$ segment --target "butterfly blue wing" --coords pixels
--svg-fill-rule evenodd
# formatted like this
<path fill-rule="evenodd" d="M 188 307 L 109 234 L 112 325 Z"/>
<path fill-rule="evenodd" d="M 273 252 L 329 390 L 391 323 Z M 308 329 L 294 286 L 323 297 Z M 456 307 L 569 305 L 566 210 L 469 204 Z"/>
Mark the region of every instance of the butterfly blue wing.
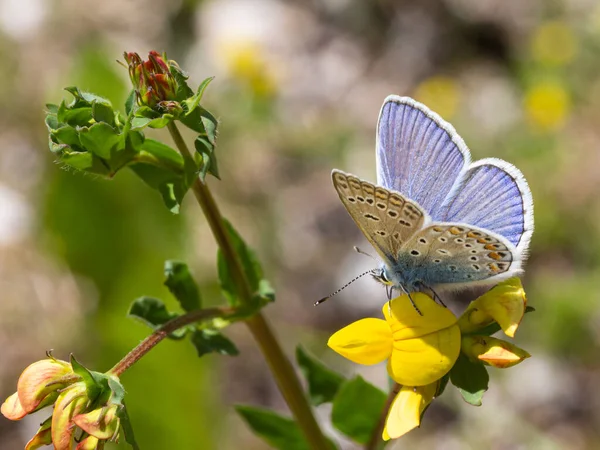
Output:
<path fill-rule="evenodd" d="M 401 193 L 417 203 L 434 217 L 441 215 L 446 198 L 451 196 L 470 163 L 470 153 L 464 142 L 451 125 L 425 106 L 408 97 L 392 96 L 386 98 L 380 113 L 377 132 L 376 152 L 377 164 L 377 180 L 379 185 Z"/>
<path fill-rule="evenodd" d="M 521 172 L 514 166 L 502 160 L 494 158 L 488 158 L 473 163 L 469 168 L 455 194 L 448 201 L 443 212 L 433 219 L 449 222 L 459 222 L 474 225 L 494 232 L 504 237 L 515 246 L 522 255 L 526 252 L 534 228 L 533 215 L 533 203 L 531 193 L 527 183 Z"/>

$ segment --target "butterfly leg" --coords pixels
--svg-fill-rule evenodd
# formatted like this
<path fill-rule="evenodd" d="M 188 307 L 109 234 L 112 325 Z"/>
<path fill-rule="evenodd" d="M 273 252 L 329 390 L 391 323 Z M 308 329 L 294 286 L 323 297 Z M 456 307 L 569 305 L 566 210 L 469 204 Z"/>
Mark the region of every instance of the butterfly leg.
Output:
<path fill-rule="evenodd" d="M 410 300 L 412 305 L 416 311 L 420 316 L 423 316 L 422 312 L 420 310 L 415 303 L 410 294 L 411 293 L 407 293 L 409 300 Z"/>
<path fill-rule="evenodd" d="M 447 307 L 440 297 L 433 288 L 421 282 L 420 283 L 421 285 L 427 289 L 430 290 L 433 296 L 434 301 L 436 301 L 446 308 L 448 308 Z"/>

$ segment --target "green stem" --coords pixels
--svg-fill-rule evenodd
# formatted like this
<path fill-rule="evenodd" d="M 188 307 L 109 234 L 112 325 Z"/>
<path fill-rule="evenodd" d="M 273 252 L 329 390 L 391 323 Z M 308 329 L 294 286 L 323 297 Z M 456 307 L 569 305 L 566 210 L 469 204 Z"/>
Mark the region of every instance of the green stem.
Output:
<path fill-rule="evenodd" d="M 267 321 L 261 313 L 257 313 L 244 321 L 257 342 L 283 396 L 312 449 L 317 450 L 327 450 L 331 448 L 318 425 L 293 367 L 283 351 Z M 243 305 L 251 305 L 253 293 L 244 271 L 240 260 L 225 229 L 223 218 L 209 188 L 205 182 L 197 178 L 192 185 L 193 192 L 206 218 L 223 256 L 232 270 L 232 275 L 240 291 L 240 300 Z M 190 152 L 175 123 L 171 122 L 168 126 L 172 138 L 185 160 L 191 157 Z"/>
<path fill-rule="evenodd" d="M 364 450 L 376 450 L 383 447 L 385 444 L 382 439 L 382 435 L 389 410 L 393 401 L 397 395 L 401 388 L 400 384 L 396 383 L 391 389 L 386 400 L 386 402 L 381 412 L 378 422 L 377 426 L 374 430 L 367 444 L 365 445 Z"/>
<path fill-rule="evenodd" d="M 132 350 L 108 372 L 119 377 L 129 368 L 151 350 L 160 342 L 170 334 L 180 328 L 193 323 L 217 317 L 223 317 L 236 311 L 232 308 L 221 308 L 217 307 L 193 311 L 177 317 L 167 322 L 162 326 L 147 337 L 137 346 Z"/>

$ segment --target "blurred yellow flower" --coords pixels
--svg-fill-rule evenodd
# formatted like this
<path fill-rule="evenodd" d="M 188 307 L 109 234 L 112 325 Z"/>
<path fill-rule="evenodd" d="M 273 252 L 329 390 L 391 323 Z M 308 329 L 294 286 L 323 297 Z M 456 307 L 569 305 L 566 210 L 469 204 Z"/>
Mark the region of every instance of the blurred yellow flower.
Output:
<path fill-rule="evenodd" d="M 528 118 L 533 127 L 546 131 L 553 131 L 560 128 L 564 123 L 567 116 L 570 110 L 570 98 L 568 93 L 560 83 L 552 81 L 545 81 L 532 87 L 526 92 L 525 99 L 525 107 Z"/>
<path fill-rule="evenodd" d="M 559 21 L 550 21 L 544 23 L 539 26 L 533 36 L 531 44 L 533 58 L 544 64 L 551 65 L 564 65 L 572 61 L 576 54 L 578 49 L 578 41 L 572 30 L 566 23 Z"/>
<path fill-rule="evenodd" d="M 456 114 L 460 98 L 460 92 L 457 84 L 451 77 L 435 76 L 425 80 L 417 86 L 414 95 L 415 99 L 427 105 L 433 110 L 438 112 L 444 119 L 449 120 Z"/>
<path fill-rule="evenodd" d="M 385 320 L 371 318 L 359 320 L 338 331 L 329 339 L 328 344 L 333 350 L 356 363 L 368 365 L 376 364 L 388 359 L 388 372 L 391 378 L 400 384 L 411 386 L 424 386 L 437 380 L 448 372 L 458 357 L 460 349 L 460 333 L 456 317 L 446 308 L 436 303 L 424 293 L 412 293 L 412 299 L 423 314 L 419 315 L 405 294 L 392 300 L 382 308 Z"/>
<path fill-rule="evenodd" d="M 257 43 L 249 41 L 243 42 L 227 42 L 222 45 L 220 53 L 224 60 L 228 71 L 231 77 L 237 81 L 248 86 L 254 94 L 260 97 L 269 97 L 275 94 L 277 89 L 277 84 L 275 74 L 273 69 L 265 58 L 263 49 Z"/>

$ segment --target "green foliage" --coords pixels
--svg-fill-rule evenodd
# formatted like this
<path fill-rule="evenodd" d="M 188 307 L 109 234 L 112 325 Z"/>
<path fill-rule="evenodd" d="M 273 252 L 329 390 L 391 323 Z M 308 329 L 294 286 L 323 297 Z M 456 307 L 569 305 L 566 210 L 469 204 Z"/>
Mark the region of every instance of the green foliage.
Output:
<path fill-rule="evenodd" d="M 127 443 L 135 450 L 139 450 L 140 448 L 136 441 L 133 428 L 131 422 L 126 405 L 124 403 L 123 406 L 119 408 L 117 413 L 120 420 L 120 425 L 123 432 L 124 438 Z"/>
<path fill-rule="evenodd" d="M 217 353 L 222 355 L 235 356 L 239 355 L 239 351 L 233 342 L 227 338 L 218 331 L 210 328 L 206 328 L 204 329 L 198 329 L 193 332 L 191 336 L 191 341 L 198 353 L 199 357 L 209 353 Z"/>
<path fill-rule="evenodd" d="M 331 416 L 333 425 L 340 431 L 357 442 L 362 444 L 366 444 L 374 432 L 378 424 L 379 418 L 386 402 L 386 394 L 372 385 L 366 382 L 359 376 L 354 378 L 343 383 L 339 389 L 333 401 L 333 406 Z"/>
<path fill-rule="evenodd" d="M 483 396 L 488 388 L 489 376 L 484 364 L 472 362 L 465 354 L 460 353 L 459 358 L 451 370 L 450 377 L 452 384 L 458 388 L 464 400 L 468 403 L 475 406 L 481 406 Z"/>
<path fill-rule="evenodd" d="M 274 301 L 274 291 L 269 282 L 263 278 L 263 270 L 253 250 L 248 247 L 241 237 L 229 222 L 225 220 L 223 225 L 227 231 L 235 251 L 241 263 L 241 268 L 251 290 L 252 302 L 251 308 L 259 308 L 268 303 Z M 244 295 L 241 291 L 242 287 L 238 280 L 234 279 L 235 268 L 230 267 L 229 261 L 225 258 L 221 249 L 219 249 L 217 259 L 219 279 L 221 284 L 221 291 L 231 306 L 239 306 Z"/>
<path fill-rule="evenodd" d="M 280 450 L 310 450 L 310 447 L 297 424 L 291 419 L 284 417 L 269 410 L 247 406 L 236 406 L 236 410 L 256 435 L 260 436 L 270 445 L 274 448 Z"/>
<path fill-rule="evenodd" d="M 308 384 L 308 393 L 312 404 L 319 405 L 323 403 L 332 402 L 344 380 L 342 376 L 326 367 L 319 361 L 315 358 L 307 353 L 300 345 L 296 349 L 296 359 L 301 370 Z"/>
<path fill-rule="evenodd" d="M 179 314 L 168 311 L 163 301 L 159 299 L 144 296 L 137 299 L 133 302 L 127 316 L 138 319 L 153 329 L 158 329 L 167 322 L 179 316 Z M 186 328 L 182 328 L 172 333 L 169 337 L 176 339 L 180 339 L 184 337 L 188 330 Z"/>
<path fill-rule="evenodd" d="M 189 270 L 188 265 L 182 262 L 169 260 L 165 264 L 165 277 L 166 275 L 165 285 L 179 302 L 182 308 L 187 312 L 200 309 L 201 305 L 201 299 L 198 287 Z"/>

